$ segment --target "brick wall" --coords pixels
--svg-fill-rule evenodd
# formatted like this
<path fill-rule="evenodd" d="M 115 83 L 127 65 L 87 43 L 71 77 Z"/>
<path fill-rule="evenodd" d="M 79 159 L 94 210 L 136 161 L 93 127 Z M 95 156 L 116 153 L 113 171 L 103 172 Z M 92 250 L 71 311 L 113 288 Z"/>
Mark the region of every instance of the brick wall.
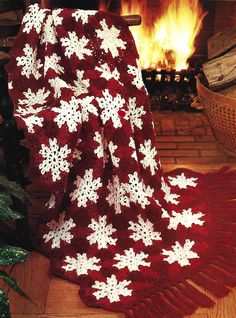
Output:
<path fill-rule="evenodd" d="M 161 160 L 165 164 L 199 164 L 232 163 L 232 162 L 236 163 L 236 159 L 225 154 L 216 144 L 212 131 L 206 118 L 203 113 L 170 112 L 163 112 L 153 111 L 155 129 L 157 136 L 157 146 Z"/>

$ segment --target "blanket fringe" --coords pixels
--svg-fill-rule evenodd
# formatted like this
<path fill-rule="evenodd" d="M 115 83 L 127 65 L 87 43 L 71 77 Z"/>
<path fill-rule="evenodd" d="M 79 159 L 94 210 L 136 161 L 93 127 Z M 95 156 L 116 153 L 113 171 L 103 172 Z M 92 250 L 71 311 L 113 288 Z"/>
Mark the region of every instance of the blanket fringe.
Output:
<path fill-rule="evenodd" d="M 236 248 L 235 250 L 236 239 L 235 235 L 236 229 L 236 171 L 230 171 L 229 167 L 225 167 L 214 173 L 209 173 L 205 175 L 201 174 L 200 178 L 204 180 L 207 188 L 206 195 L 206 201 L 209 205 L 209 209 L 214 217 L 216 232 L 216 245 L 215 250 L 206 262 L 208 265 L 189 277 L 189 281 L 186 280 L 161 291 L 157 289 L 150 291 L 150 295 L 146 296 L 146 298 L 125 312 L 125 318 L 143 318 L 145 312 L 145 318 L 180 318 L 184 316 L 192 314 L 198 307 L 205 307 L 209 308 L 214 306 L 214 302 L 212 298 L 204 292 L 207 291 L 212 295 L 221 298 L 228 294 L 231 290 L 231 288 L 236 286 Z M 179 169 L 174 172 L 184 172 Z"/>

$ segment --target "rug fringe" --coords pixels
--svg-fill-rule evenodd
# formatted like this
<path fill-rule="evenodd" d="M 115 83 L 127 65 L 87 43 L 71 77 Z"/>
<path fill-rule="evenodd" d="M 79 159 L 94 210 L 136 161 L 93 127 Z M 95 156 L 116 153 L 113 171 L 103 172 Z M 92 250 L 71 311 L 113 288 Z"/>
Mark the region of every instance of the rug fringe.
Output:
<path fill-rule="evenodd" d="M 143 318 L 145 312 L 145 318 L 180 318 L 184 316 L 192 314 L 198 307 L 213 307 L 215 303 L 211 298 L 198 288 L 209 291 L 213 295 L 221 299 L 230 292 L 231 288 L 236 286 L 236 248 L 235 250 L 236 239 L 235 235 L 236 229 L 236 171 L 231 171 L 229 167 L 224 167 L 217 172 L 204 174 L 199 174 L 199 178 L 204 181 L 204 187 L 206 187 L 206 199 L 208 203 L 209 209 L 214 217 L 216 229 L 216 248 L 206 261 L 208 265 L 192 275 L 188 278 L 190 282 L 186 280 L 175 285 L 165 289 L 161 293 L 158 289 L 150 291 L 150 295 L 125 313 L 125 318 Z M 182 173 L 184 169 L 177 169 L 174 173 Z"/>

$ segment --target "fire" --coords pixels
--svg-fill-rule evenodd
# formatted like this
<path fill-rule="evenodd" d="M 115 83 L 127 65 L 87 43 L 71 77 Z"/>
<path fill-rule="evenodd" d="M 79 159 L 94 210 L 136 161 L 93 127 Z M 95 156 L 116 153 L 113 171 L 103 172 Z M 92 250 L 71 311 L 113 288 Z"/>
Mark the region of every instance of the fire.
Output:
<path fill-rule="evenodd" d="M 121 0 L 121 15 L 138 14 L 142 16 L 142 25 L 137 27 L 137 26 L 130 28 L 134 37 L 140 57 L 140 61 L 142 68 L 171 69 L 179 70 L 188 68 L 188 58 L 195 52 L 194 41 L 200 30 L 202 25 L 202 22 L 206 14 L 198 2 L 198 0 L 170 0 L 172 1 L 161 0 L 162 8 L 162 15 L 159 17 L 150 15 L 154 13 L 148 9 L 148 0 L 133 0 L 129 1 L 125 0 Z"/>

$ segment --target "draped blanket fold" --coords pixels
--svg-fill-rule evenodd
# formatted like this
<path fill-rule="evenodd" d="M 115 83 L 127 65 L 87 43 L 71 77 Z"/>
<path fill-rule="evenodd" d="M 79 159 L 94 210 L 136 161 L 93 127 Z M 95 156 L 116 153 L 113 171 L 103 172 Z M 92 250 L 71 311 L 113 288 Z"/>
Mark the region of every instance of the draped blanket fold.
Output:
<path fill-rule="evenodd" d="M 50 257 L 54 274 L 79 284 L 81 297 L 87 305 L 124 313 L 125 317 L 142 318 L 182 317 L 195 311 L 198 306 L 213 306 L 212 298 L 203 294 L 202 288 L 219 297 L 225 296 L 236 282 L 235 274 L 236 186 L 236 172 L 225 169 L 215 173 L 202 174 L 188 170 L 178 169 L 168 174 L 164 174 L 159 160 L 149 99 L 143 83 L 134 41 L 124 19 L 104 12 L 63 9 L 41 9 L 37 4 L 29 7 L 24 17 L 21 29 L 11 53 L 11 60 L 8 66 L 10 93 L 15 105 L 15 115 L 18 126 L 24 130 L 30 149 L 29 176 L 33 183 L 42 185 L 51 195 L 41 215 L 34 237 L 37 249 Z"/>

